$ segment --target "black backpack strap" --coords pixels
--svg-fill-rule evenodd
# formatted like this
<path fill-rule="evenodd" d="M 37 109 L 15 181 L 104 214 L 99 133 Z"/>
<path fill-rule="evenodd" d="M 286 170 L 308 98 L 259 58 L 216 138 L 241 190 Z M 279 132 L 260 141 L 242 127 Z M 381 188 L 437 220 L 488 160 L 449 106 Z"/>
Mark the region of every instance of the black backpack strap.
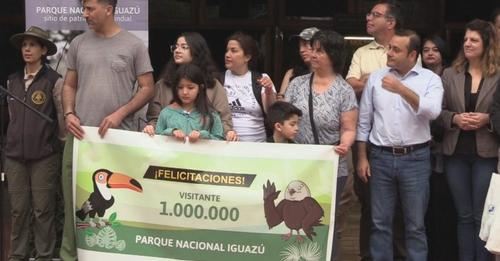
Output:
<path fill-rule="evenodd" d="M 262 73 L 254 71 L 251 71 L 252 89 L 255 97 L 264 115 L 265 115 L 265 113 L 262 98 L 262 87 L 258 82 L 257 80 L 262 77 Z"/>
<path fill-rule="evenodd" d="M 221 72 L 220 78 L 222 86 L 224 87 L 225 79 L 226 72 L 225 70 L 222 74 Z"/>

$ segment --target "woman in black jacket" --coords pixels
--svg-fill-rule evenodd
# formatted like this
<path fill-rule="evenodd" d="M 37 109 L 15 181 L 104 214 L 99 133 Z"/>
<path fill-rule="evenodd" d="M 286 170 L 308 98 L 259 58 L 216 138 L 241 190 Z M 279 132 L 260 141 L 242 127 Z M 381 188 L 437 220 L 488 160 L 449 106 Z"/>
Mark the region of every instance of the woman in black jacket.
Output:
<path fill-rule="evenodd" d="M 7 85 L 10 92 L 38 111 L 53 119 L 52 123 L 47 121 L 12 98 L 8 98 L 8 105 L 10 120 L 7 131 L 7 138 L 5 152 L 5 171 L 8 182 L 8 191 L 10 196 L 12 225 L 11 234 L 11 245 L 9 260 L 28 260 L 30 231 L 33 227 L 34 242 L 36 253 L 35 260 L 50 260 L 54 249 L 56 240 L 55 223 L 55 198 L 60 170 L 60 154 L 61 144 L 59 139 L 58 116 L 62 110 L 60 94 L 62 87 L 62 80 L 59 74 L 45 64 L 46 56 L 52 55 L 57 52 L 57 48 L 49 39 L 48 33 L 40 28 L 32 26 L 26 32 L 14 35 L 10 39 L 12 45 L 21 51 L 25 65 L 23 69 L 9 76 Z M 32 212 L 34 217 L 33 224 L 30 224 Z"/>

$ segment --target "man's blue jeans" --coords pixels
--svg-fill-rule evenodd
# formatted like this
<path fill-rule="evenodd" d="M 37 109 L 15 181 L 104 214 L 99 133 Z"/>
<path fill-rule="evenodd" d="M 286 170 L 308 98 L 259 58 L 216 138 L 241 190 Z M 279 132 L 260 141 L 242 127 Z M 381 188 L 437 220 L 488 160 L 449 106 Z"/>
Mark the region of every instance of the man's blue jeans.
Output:
<path fill-rule="evenodd" d="M 479 233 L 481 224 L 484 205 L 492 173 L 496 171 L 497 163 L 497 158 L 483 158 L 477 155 L 473 154 L 468 155 L 464 154 L 458 154 L 445 157 L 445 171 L 457 212 L 457 235 L 459 250 L 459 261 L 490 261 L 492 257 L 485 247 L 485 243 L 479 237 Z"/>
<path fill-rule="evenodd" d="M 373 261 L 393 261 L 392 235 L 392 226 L 396 201 L 400 200 L 403 212 L 405 231 L 405 241 L 408 261 L 427 261 L 427 244 L 424 217 L 426 212 L 429 198 L 429 180 L 431 172 L 430 153 L 429 147 L 422 148 L 411 152 L 405 155 L 395 155 L 376 146 L 371 146 L 370 155 L 371 183 L 370 187 L 372 210 L 372 231 L 370 239 L 370 248 Z"/>

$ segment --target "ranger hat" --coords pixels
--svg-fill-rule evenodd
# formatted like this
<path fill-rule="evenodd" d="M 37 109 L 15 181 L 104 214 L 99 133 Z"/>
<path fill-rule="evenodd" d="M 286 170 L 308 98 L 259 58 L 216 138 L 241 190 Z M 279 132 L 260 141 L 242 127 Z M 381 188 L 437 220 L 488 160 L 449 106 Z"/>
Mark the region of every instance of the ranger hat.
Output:
<path fill-rule="evenodd" d="M 57 52 L 57 48 L 55 44 L 51 41 L 49 39 L 49 33 L 41 28 L 34 26 L 29 27 L 24 33 L 21 33 L 13 35 L 10 39 L 11 44 L 15 47 L 19 49 L 21 49 L 22 43 L 25 37 L 33 37 L 40 41 L 47 49 L 47 56 L 53 55 Z"/>

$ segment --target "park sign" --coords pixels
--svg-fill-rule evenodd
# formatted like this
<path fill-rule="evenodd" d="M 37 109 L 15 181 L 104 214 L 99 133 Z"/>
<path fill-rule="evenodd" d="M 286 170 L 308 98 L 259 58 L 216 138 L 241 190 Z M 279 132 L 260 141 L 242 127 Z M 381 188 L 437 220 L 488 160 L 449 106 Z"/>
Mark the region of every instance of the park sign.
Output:
<path fill-rule="evenodd" d="M 25 8 L 26 16 L 26 24 L 27 28 L 32 25 L 38 26 L 47 30 L 78 30 L 83 31 L 88 29 L 85 19 L 82 17 L 83 11 L 82 2 L 78 0 L 26 0 Z M 129 31 L 148 31 L 148 0 L 120 0 L 115 10 L 115 21 L 123 28 Z"/>

